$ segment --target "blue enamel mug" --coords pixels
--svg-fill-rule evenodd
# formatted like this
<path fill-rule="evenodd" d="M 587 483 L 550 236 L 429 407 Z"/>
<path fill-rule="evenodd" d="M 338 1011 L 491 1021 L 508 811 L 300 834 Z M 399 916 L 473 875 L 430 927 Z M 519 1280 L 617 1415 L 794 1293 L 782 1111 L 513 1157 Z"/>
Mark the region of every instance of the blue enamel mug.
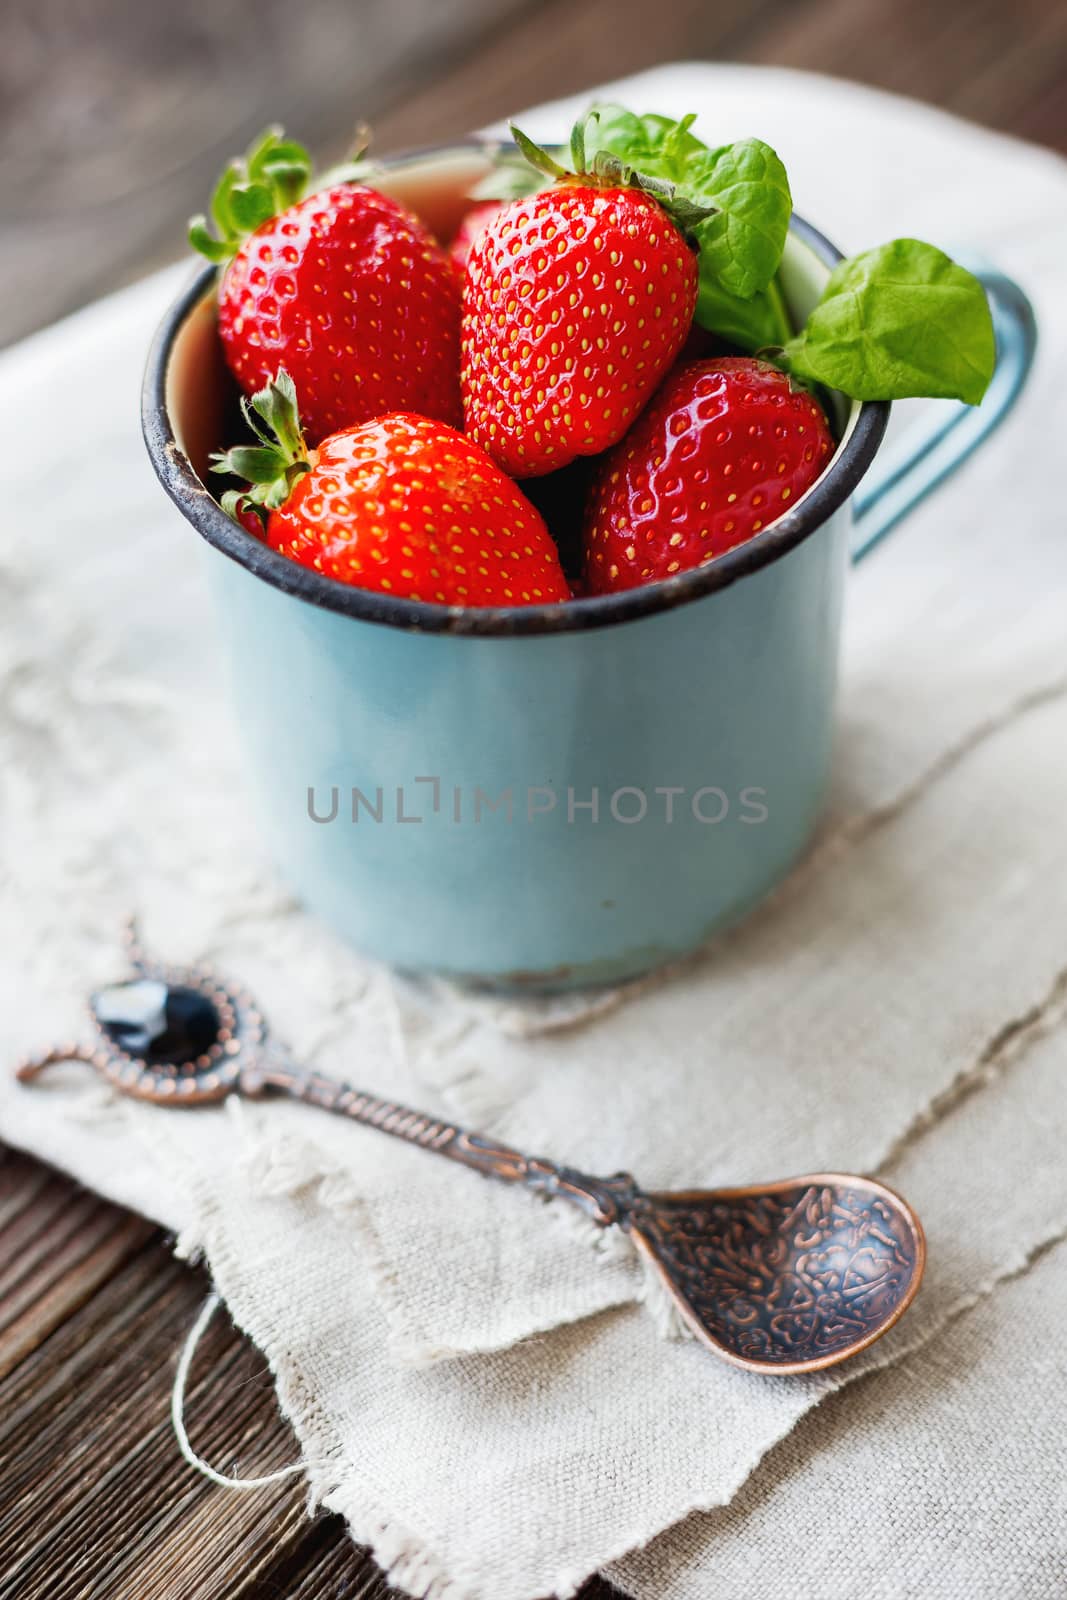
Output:
<path fill-rule="evenodd" d="M 1021 290 L 996 274 L 984 274 L 998 331 L 998 372 L 981 408 L 934 408 L 891 452 L 878 456 L 890 408 L 831 395 L 839 447 L 819 482 L 767 530 L 703 568 L 624 594 L 547 607 L 467 610 L 408 601 L 345 586 L 277 555 L 226 517 L 208 490 L 208 452 L 231 442 L 233 393 L 214 329 L 213 269 L 205 271 L 167 314 L 149 357 L 142 410 L 147 447 L 163 486 L 207 544 L 240 721 L 276 862 L 307 904 L 365 951 L 398 966 L 498 988 L 548 990 L 622 980 L 684 954 L 750 909 L 783 877 L 811 834 L 828 782 L 845 572 L 1000 422 L 1021 389 L 1034 350 L 1034 320 Z M 484 145 L 470 145 L 397 160 L 379 185 L 410 205 L 442 239 L 450 236 L 489 160 Z M 799 319 L 814 305 L 840 252 L 805 222 L 794 218 L 781 274 L 787 300 Z"/>

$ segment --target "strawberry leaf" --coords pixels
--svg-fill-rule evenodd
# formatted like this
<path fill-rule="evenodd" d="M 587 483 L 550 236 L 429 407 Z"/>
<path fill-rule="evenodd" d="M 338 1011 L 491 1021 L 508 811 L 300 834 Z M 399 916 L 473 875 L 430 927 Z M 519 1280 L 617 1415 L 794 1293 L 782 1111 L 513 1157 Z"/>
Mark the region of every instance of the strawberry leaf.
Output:
<path fill-rule="evenodd" d="M 638 170 L 631 162 L 610 151 L 598 147 L 590 157 L 587 152 L 587 135 L 591 128 L 595 133 L 600 113 L 594 108 L 581 117 L 574 126 L 570 146 L 572 168 L 565 167 L 544 148 L 537 145 L 513 123 L 509 125 L 520 154 L 531 167 L 560 183 L 591 183 L 605 188 L 618 187 L 638 190 L 653 197 L 694 245 L 696 230 L 711 214 L 712 208 L 685 195 L 673 181 Z"/>
<path fill-rule="evenodd" d="M 273 216 L 289 208 L 303 196 L 312 172 L 311 159 L 303 145 L 284 138 L 281 128 L 268 128 L 243 157 L 228 164 L 211 195 L 210 213 L 216 232 L 212 234 L 205 216 L 192 218 L 187 235 L 193 248 L 214 262 L 223 262 L 234 255 L 245 238 Z"/>
<path fill-rule="evenodd" d="M 510 122 L 509 129 L 522 156 L 534 170 L 554 180 L 565 179 L 573 175 L 569 170 L 553 157 L 547 149 L 539 145 L 514 124 Z"/>
<path fill-rule="evenodd" d="M 260 445 L 239 446 L 211 455 L 212 471 L 247 479 L 251 488 L 226 491 L 221 500 L 223 511 L 240 522 L 240 514 L 251 508 L 262 518 L 263 512 L 283 506 L 296 480 L 311 469 L 307 449 L 301 430 L 295 385 L 287 369 L 279 368 L 275 377 L 253 395 L 251 402 L 242 399 L 242 413 Z"/>
<path fill-rule="evenodd" d="M 687 165 L 692 158 L 707 153 L 707 146 L 688 131 L 696 116 L 689 115 L 677 121 L 655 114 L 639 116 L 614 103 L 593 106 L 593 114 L 597 117 L 594 142 L 596 149 L 610 152 L 620 157 L 640 172 L 684 186 Z"/>
<path fill-rule="evenodd" d="M 266 424 L 269 438 L 277 439 L 279 448 L 289 462 L 305 461 L 307 450 L 301 428 L 295 384 L 287 369 L 279 367 L 276 376 L 252 396 L 251 406 Z M 255 431 L 262 437 L 263 431 L 256 426 Z"/>
<path fill-rule="evenodd" d="M 193 249 L 213 263 L 219 264 L 230 259 L 233 253 L 232 247 L 229 243 L 214 236 L 209 230 L 206 217 L 202 215 L 190 220 L 187 232 L 188 241 Z"/>
<path fill-rule="evenodd" d="M 991 378 L 995 361 L 995 339 L 985 291 L 975 277 L 934 246 L 914 239 L 899 239 L 840 262 L 801 332 L 786 344 L 780 363 L 797 378 L 823 383 L 860 400 L 889 400 L 917 396 L 957 398 L 972 404 L 980 403 Z"/>
<path fill-rule="evenodd" d="M 223 493 L 220 503 L 225 514 L 243 526 L 242 514 L 251 510 L 257 516 L 261 529 L 266 527 L 266 511 L 247 491 L 231 489 Z"/>
<path fill-rule="evenodd" d="M 237 446 L 226 452 L 215 453 L 211 458 L 213 465 L 218 469 L 246 479 L 250 483 L 272 483 L 286 468 L 288 464 L 279 450 L 255 446 Z"/>
<path fill-rule="evenodd" d="M 212 193 L 210 201 L 210 214 L 221 237 L 225 239 L 232 237 L 232 223 L 230 211 L 230 193 L 242 174 L 242 167 L 237 161 L 231 161 L 223 171 Z"/>
<path fill-rule="evenodd" d="M 234 184 L 229 193 L 229 214 L 238 231 L 243 234 L 251 233 L 274 214 L 274 198 L 271 190 L 264 182 L 263 183 Z"/>

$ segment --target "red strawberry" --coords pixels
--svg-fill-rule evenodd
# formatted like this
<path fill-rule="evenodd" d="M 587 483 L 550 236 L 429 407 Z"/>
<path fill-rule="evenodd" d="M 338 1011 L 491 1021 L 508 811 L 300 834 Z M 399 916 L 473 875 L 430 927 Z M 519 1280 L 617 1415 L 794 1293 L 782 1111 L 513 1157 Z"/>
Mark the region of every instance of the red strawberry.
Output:
<path fill-rule="evenodd" d="M 477 203 L 464 216 L 449 248 L 449 254 L 461 282 L 462 281 L 470 251 L 475 241 L 480 237 L 489 221 L 500 211 L 503 201 L 489 200 Z"/>
<path fill-rule="evenodd" d="M 457 425 L 461 417 L 458 385 L 459 299 L 453 268 L 421 222 L 393 199 L 357 184 L 341 183 L 292 204 L 311 169 L 305 151 L 271 131 L 242 164 L 230 168 L 211 203 L 221 238 L 213 238 L 200 218 L 190 226 L 193 243 L 214 260 L 228 260 L 219 285 L 219 330 L 228 364 L 245 392 L 251 394 L 284 364 L 298 382 L 308 434 L 314 441 L 340 428 L 396 409 L 411 409 Z"/>
<path fill-rule="evenodd" d="M 587 173 L 570 174 L 513 130 L 527 156 L 558 176 L 556 187 L 502 207 L 470 249 L 463 292 L 462 377 L 465 429 L 508 473 L 520 478 L 545 474 L 583 455 L 598 454 L 622 437 L 678 354 L 688 334 L 697 298 L 697 258 L 662 203 L 637 187 L 620 186 L 620 169 L 593 162 L 598 171 L 610 171 L 612 182 Z"/>
<path fill-rule="evenodd" d="M 755 535 L 785 512 L 820 475 L 835 448 L 825 416 L 809 392 L 793 388 L 788 377 L 766 362 L 746 357 L 729 357 L 682 365 L 675 369 L 629 434 L 600 464 L 585 519 L 586 582 L 589 594 L 613 593 L 656 581 L 704 564 Z"/>
<path fill-rule="evenodd" d="M 517 487 L 476 445 L 439 421 L 397 412 L 336 432 L 311 451 L 303 444 L 293 382 L 284 369 L 244 409 L 261 444 L 214 456 L 215 469 L 251 479 L 252 490 L 224 494 L 223 507 L 239 521 L 254 506 L 265 514 L 264 542 L 287 557 L 340 582 L 408 598 L 457 606 L 505 606 L 562 602 L 571 596 L 553 543 L 542 518 Z M 256 423 L 253 409 L 268 426 Z"/>

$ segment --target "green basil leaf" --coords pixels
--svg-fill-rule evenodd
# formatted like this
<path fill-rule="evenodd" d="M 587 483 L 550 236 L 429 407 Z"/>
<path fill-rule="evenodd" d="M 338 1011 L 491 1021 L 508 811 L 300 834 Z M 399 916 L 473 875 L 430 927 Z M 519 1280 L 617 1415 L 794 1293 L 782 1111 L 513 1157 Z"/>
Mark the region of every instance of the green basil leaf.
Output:
<path fill-rule="evenodd" d="M 786 170 L 774 150 L 762 141 L 750 137 L 689 160 L 680 188 L 685 197 L 716 208 L 716 214 L 697 228 L 702 278 L 712 276 L 729 292 L 746 299 L 766 288 L 778 270 L 783 254 L 793 207 Z"/>
<path fill-rule="evenodd" d="M 820 382 L 860 400 L 889 400 L 914 396 L 953 397 L 977 405 L 988 387 L 995 361 L 995 340 L 985 291 L 975 277 L 934 246 L 914 239 L 899 239 L 839 263 L 802 331 L 786 345 L 783 364 L 797 377 Z"/>
<path fill-rule="evenodd" d="M 712 151 L 690 131 L 691 115 L 677 121 L 654 114 L 640 116 L 611 104 L 594 107 L 595 116 L 585 132 L 588 149 L 613 153 L 641 174 L 675 183 L 679 197 L 714 209 L 718 213 L 695 230 L 700 249 L 701 283 L 714 281 L 729 294 L 747 298 L 759 293 L 772 281 L 782 258 L 793 204 L 784 166 L 770 145 L 750 137 Z"/>
<path fill-rule="evenodd" d="M 765 289 L 746 299 L 730 294 L 712 275 L 700 272 L 695 320 L 701 326 L 748 353 L 783 346 L 793 331 L 776 279 Z"/>

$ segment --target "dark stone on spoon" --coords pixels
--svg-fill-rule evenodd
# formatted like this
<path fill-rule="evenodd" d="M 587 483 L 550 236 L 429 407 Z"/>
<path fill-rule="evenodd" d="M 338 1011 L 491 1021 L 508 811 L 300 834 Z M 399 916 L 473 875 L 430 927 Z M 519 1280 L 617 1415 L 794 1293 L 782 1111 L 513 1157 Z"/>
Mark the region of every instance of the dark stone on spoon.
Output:
<path fill-rule="evenodd" d="M 157 979 L 142 978 L 107 988 L 93 996 L 92 1007 L 99 1028 L 112 1043 L 132 1057 L 154 1064 L 178 1066 L 198 1059 L 217 1042 L 221 1025 L 218 1012 L 212 1001 L 197 989 L 183 985 L 169 985 Z"/>

